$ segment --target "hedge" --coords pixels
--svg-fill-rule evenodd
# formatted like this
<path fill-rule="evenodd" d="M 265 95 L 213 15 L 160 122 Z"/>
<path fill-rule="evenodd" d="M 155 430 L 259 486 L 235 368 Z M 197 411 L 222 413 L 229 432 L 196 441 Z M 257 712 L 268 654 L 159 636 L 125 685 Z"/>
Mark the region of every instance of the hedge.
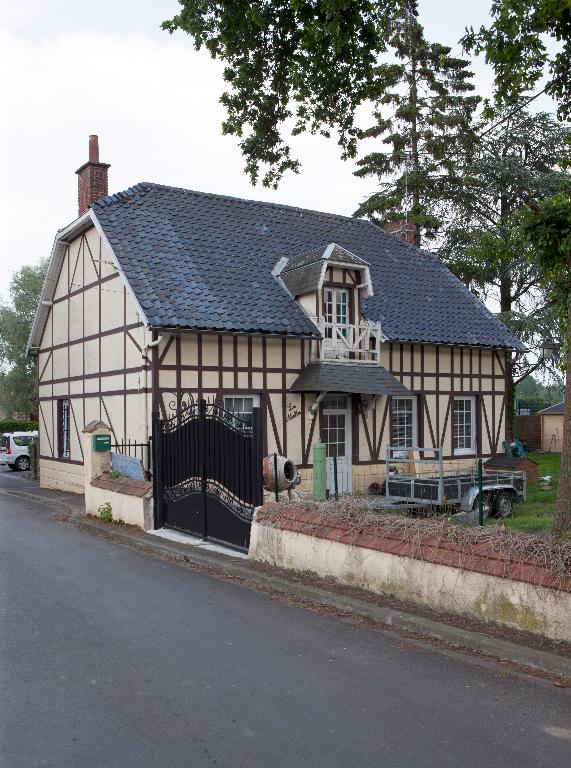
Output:
<path fill-rule="evenodd" d="M 38 431 L 38 423 L 34 421 L 30 421 L 10 419 L 0 419 L 0 434 L 15 432 L 20 432 Z"/>

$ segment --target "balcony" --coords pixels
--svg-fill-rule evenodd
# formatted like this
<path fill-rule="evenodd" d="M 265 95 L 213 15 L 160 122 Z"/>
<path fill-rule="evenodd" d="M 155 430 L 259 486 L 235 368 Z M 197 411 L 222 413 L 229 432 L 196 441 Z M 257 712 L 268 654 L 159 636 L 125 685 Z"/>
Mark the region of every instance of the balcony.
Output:
<path fill-rule="evenodd" d="M 362 321 L 355 325 L 348 324 L 342 325 L 326 322 L 324 318 L 319 318 L 317 324 L 323 340 L 319 342 L 317 355 L 314 359 L 324 361 L 348 361 L 362 363 L 380 363 L 380 344 L 383 339 L 380 322 Z"/>

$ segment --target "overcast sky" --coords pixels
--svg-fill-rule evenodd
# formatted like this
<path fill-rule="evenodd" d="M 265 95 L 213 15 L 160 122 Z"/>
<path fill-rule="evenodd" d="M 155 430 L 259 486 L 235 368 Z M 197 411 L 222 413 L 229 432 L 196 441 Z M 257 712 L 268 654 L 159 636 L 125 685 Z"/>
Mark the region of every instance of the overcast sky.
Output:
<path fill-rule="evenodd" d="M 374 181 L 353 178 L 353 163 L 339 161 L 336 141 L 310 136 L 300 138 L 294 145 L 303 164 L 300 175 L 289 175 L 276 191 L 251 186 L 243 173 L 243 160 L 234 138 L 221 136 L 220 125 L 224 114 L 218 100 L 224 86 L 220 65 L 203 52 L 197 54 L 184 32 L 170 36 L 159 28 L 161 21 L 174 15 L 179 5 L 175 0 L 0 0 L 0 64 L 3 75 L 0 105 L 0 222 L 1 232 L 0 293 L 6 294 L 12 272 L 49 254 L 55 233 L 77 216 L 77 168 L 87 160 L 88 134 L 99 134 L 101 162 L 110 162 L 109 192 L 119 191 L 143 180 L 194 189 L 279 202 L 350 215 L 361 200 L 374 189 Z M 429 39 L 455 45 L 467 24 L 477 26 L 486 21 L 491 0 L 422 0 L 420 13 Z M 482 62 L 475 62 L 477 91 L 484 96 L 491 95 L 492 76 Z M 552 109 L 551 103 L 545 99 L 536 101 L 535 108 Z"/>

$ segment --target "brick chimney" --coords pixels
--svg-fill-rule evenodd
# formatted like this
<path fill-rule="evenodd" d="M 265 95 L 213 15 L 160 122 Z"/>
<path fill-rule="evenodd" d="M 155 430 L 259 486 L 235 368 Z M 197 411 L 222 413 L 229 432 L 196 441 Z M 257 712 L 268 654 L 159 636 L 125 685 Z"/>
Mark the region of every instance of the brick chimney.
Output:
<path fill-rule="evenodd" d="M 392 221 L 384 224 L 383 229 L 387 232 L 410 244 L 414 244 L 415 229 L 413 224 L 403 219 Z"/>
<path fill-rule="evenodd" d="M 78 175 L 78 202 L 79 216 L 87 211 L 92 203 L 108 194 L 108 172 L 109 164 L 99 162 L 99 156 L 98 135 L 89 135 L 89 160 L 76 171 Z"/>

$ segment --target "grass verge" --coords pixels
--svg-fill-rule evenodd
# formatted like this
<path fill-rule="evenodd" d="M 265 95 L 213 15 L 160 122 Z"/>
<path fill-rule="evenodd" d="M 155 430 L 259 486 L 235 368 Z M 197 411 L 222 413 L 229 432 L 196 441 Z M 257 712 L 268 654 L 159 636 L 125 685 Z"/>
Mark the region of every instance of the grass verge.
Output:
<path fill-rule="evenodd" d="M 549 454 L 531 453 L 526 456 L 539 464 L 539 477 L 550 475 L 553 479 L 550 489 L 545 489 L 538 485 L 528 485 L 526 502 L 514 504 L 512 518 L 504 521 L 506 527 L 529 533 L 552 530 L 555 510 L 561 458 L 560 454 Z"/>

